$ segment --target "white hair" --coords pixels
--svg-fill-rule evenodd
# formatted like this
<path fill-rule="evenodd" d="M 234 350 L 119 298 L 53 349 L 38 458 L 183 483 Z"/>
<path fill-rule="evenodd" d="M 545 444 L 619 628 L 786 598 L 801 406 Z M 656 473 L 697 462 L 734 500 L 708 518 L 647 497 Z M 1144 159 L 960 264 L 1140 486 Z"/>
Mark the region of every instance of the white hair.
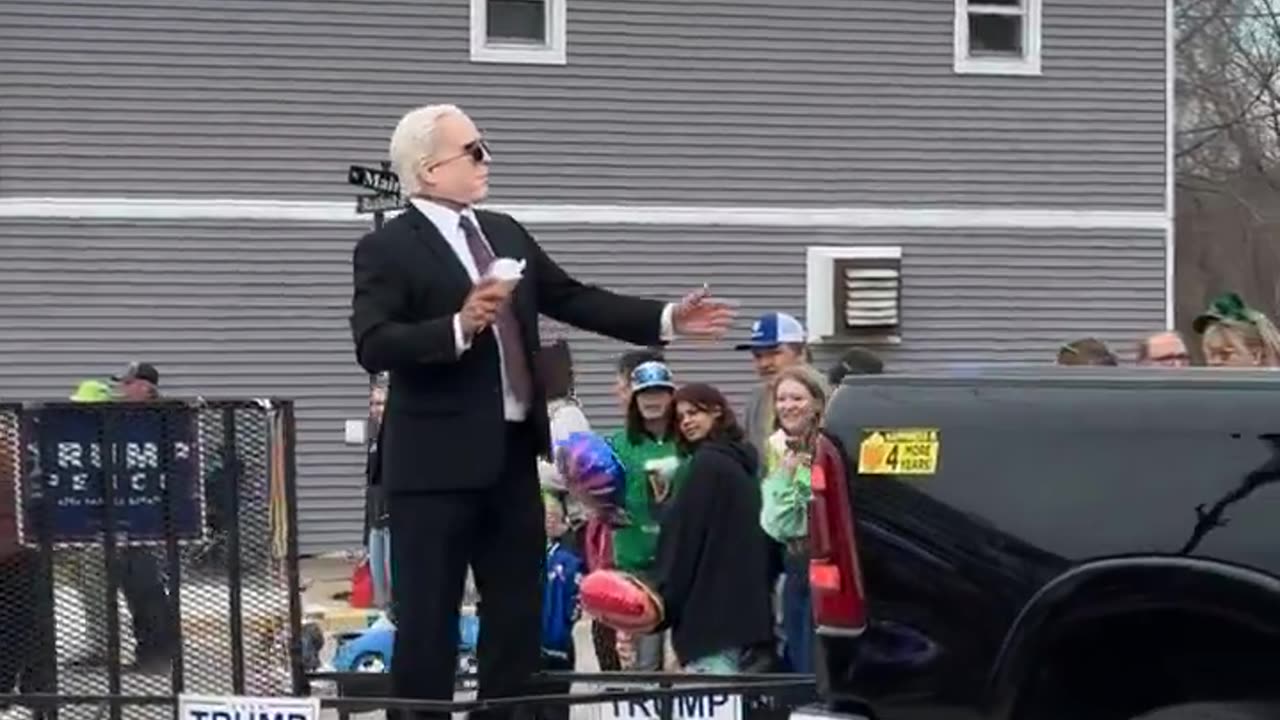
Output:
<path fill-rule="evenodd" d="M 450 116 L 466 116 L 460 108 L 452 104 L 437 104 L 416 108 L 405 114 L 397 125 L 390 139 L 389 154 L 393 169 L 400 179 L 402 195 L 409 196 L 420 194 L 419 170 L 424 162 L 433 158 L 437 153 L 437 131 L 440 119 Z"/>

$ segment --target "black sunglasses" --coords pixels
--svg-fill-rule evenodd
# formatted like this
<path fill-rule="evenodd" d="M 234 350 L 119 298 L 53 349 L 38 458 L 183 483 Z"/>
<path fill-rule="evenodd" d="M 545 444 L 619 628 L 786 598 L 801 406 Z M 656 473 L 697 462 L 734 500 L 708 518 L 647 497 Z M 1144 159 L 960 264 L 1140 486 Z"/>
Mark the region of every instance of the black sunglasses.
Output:
<path fill-rule="evenodd" d="M 481 139 L 477 139 L 464 145 L 462 152 L 448 158 L 439 161 L 432 164 L 429 168 L 435 168 L 465 157 L 470 157 L 473 163 L 478 164 L 486 162 L 492 158 L 492 154 L 485 140 Z"/>

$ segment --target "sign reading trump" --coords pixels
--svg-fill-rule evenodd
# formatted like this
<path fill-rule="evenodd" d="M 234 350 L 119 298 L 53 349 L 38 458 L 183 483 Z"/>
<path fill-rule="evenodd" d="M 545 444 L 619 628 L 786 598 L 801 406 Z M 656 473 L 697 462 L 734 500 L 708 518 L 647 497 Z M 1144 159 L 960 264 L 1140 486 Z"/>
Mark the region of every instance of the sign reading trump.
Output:
<path fill-rule="evenodd" d="M 178 720 L 320 720 L 320 700 L 316 697 L 280 697 L 260 698 L 256 697 L 179 695 Z"/>
<path fill-rule="evenodd" d="M 180 541 L 198 540 L 203 536 L 203 488 L 197 444 L 197 413 L 190 407 L 159 404 L 145 407 L 95 405 L 91 407 L 46 406 L 25 413 L 23 427 L 24 443 L 30 462 L 19 491 L 23 509 L 20 531 L 23 544 L 38 545 L 45 533 L 51 534 L 51 542 L 58 545 L 99 544 L 109 521 L 121 542 L 130 544 L 163 543 L 171 536 Z M 107 496 L 112 498 L 112 513 L 107 511 Z"/>
<path fill-rule="evenodd" d="M 691 696 L 679 696 L 671 698 L 671 720 L 743 720 L 743 700 L 740 695 L 717 693 L 710 693 L 705 695 Z M 659 698 L 648 698 L 635 700 L 615 701 L 597 707 L 596 720 L 661 720 L 663 716 Z"/>

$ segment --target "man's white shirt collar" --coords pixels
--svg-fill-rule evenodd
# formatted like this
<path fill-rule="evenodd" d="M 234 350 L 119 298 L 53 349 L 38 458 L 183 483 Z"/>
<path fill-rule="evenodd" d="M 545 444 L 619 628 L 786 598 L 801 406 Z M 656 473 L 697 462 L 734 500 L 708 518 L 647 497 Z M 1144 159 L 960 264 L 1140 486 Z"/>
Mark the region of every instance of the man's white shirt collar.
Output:
<path fill-rule="evenodd" d="M 442 204 L 425 199 L 416 197 L 410 199 L 410 202 L 439 228 L 450 232 L 457 231 L 460 227 L 460 218 L 465 216 L 479 228 L 478 220 L 475 215 L 474 210 L 470 207 L 465 208 L 460 212 Z"/>

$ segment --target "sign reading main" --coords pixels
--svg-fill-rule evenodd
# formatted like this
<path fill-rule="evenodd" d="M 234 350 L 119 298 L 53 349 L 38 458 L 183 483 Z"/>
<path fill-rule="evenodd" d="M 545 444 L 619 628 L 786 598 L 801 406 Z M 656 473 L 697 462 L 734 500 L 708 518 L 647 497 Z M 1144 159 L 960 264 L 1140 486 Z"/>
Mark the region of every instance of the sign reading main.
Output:
<path fill-rule="evenodd" d="M 39 545 L 42 527 L 52 534 L 51 542 L 60 545 L 99 544 L 107 526 L 106 483 L 111 482 L 113 501 L 112 523 L 121 543 L 137 544 L 164 543 L 171 533 L 178 541 L 199 540 L 204 534 L 204 496 L 197 442 L 197 418 L 195 410 L 180 406 L 157 406 L 152 408 L 105 413 L 92 408 L 48 407 L 33 411 L 24 423 L 24 444 L 32 461 L 33 472 L 25 476 L 19 490 L 23 511 L 19 537 L 25 545 Z"/>
<path fill-rule="evenodd" d="M 351 165 L 348 174 L 348 180 L 350 184 L 370 189 L 380 194 L 396 196 L 400 195 L 400 182 L 398 176 L 393 171 L 357 165 Z"/>

